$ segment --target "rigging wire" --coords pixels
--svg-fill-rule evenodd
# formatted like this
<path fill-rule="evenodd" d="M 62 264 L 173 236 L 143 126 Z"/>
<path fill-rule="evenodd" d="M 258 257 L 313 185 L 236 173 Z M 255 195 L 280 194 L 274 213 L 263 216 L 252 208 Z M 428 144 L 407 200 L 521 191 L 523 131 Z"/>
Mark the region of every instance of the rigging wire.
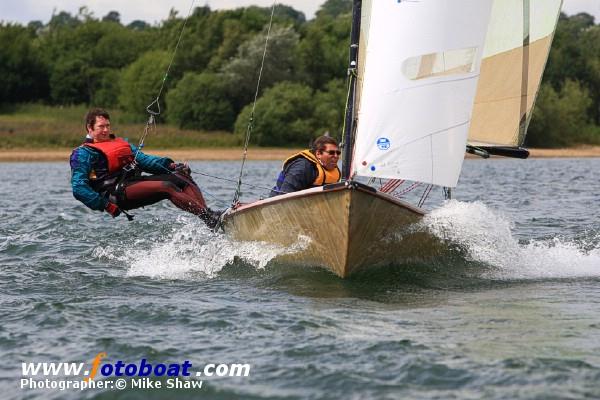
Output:
<path fill-rule="evenodd" d="M 131 165 L 135 166 L 138 154 L 144 146 L 145 139 L 150 131 L 156 131 L 156 117 L 160 115 L 161 111 L 160 104 L 160 98 L 167 80 L 183 35 L 188 20 L 192 12 L 195 0 L 192 0 L 187 14 L 185 18 L 176 44 L 173 50 L 169 64 L 162 80 L 160 88 L 156 97 L 146 108 L 149 117 L 140 140 Z"/>
<path fill-rule="evenodd" d="M 350 99 L 352 95 L 353 90 L 356 90 L 353 86 L 353 79 L 357 79 L 358 75 L 357 74 L 356 65 L 349 67 L 347 73 L 348 77 L 347 82 L 348 82 L 347 87 L 347 92 L 344 112 L 344 116 L 348 114 L 350 105 Z M 342 127 L 342 141 L 339 146 L 343 149 L 350 143 L 346 143 L 346 138 L 345 131 L 346 133 L 347 124 L 350 123 L 346 117 L 344 120 Z M 348 180 L 351 177 L 347 177 Z M 353 132 L 349 133 L 352 134 Z"/>
<path fill-rule="evenodd" d="M 231 179 L 217 176 L 192 170 L 193 175 L 194 174 L 201 175 L 215 179 L 224 181 L 237 183 L 238 181 L 234 179 Z M 255 188 L 267 190 L 275 190 L 272 188 L 258 185 L 245 183 L 241 183 L 241 185 L 253 188 Z M 282 193 L 286 193 L 288 192 L 278 191 L 278 192 Z"/>
<path fill-rule="evenodd" d="M 164 75 L 156 97 L 146 108 L 149 117 L 140 140 L 133 160 L 130 166 L 132 169 L 136 167 L 136 161 L 140 151 L 144 146 L 145 140 L 149 133 L 156 130 L 156 118 L 161 114 L 160 97 L 163 91 L 184 33 L 187 23 L 192 12 L 195 0 L 192 0 L 187 14 L 185 18 L 176 43 L 171 56 L 169 64 Z M 190 170 L 191 173 L 207 176 L 213 178 L 237 183 L 237 185 L 232 205 L 236 204 L 239 200 L 242 185 L 269 190 L 273 189 L 256 185 L 246 184 L 242 183 L 243 172 L 247 154 L 252 127 L 255 109 L 260 87 L 271 29 L 273 22 L 275 8 L 277 2 L 274 0 L 273 3 L 260 67 L 252 109 L 247 129 L 244 147 L 244 151 L 240 173 L 238 180 L 228 179 Z M 221 203 L 225 203 L 215 196 L 205 191 L 204 192 Z M 168 173 L 173 173 L 169 169 Z"/>
<path fill-rule="evenodd" d="M 271 15 L 266 37 L 260 69 L 255 92 L 253 104 L 247 127 L 243 153 L 239 176 L 236 189 L 231 203 L 231 207 L 234 207 L 239 201 L 241 194 L 241 190 L 244 167 L 246 162 L 249 143 L 250 138 L 253 126 L 254 114 L 259 91 L 267 51 L 268 43 L 272 26 L 274 13 L 276 4 L 276 0 L 274 0 L 272 6 Z"/>
<path fill-rule="evenodd" d="M 452 195 L 453 193 L 452 188 L 448 187 L 443 187 L 443 191 L 444 199 L 446 200 L 450 200 L 452 199 Z"/>

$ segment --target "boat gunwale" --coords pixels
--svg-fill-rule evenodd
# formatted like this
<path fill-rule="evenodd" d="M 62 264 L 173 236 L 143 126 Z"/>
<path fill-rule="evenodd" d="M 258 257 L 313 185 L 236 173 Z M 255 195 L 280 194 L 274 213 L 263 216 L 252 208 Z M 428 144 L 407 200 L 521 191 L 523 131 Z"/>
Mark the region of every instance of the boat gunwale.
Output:
<path fill-rule="evenodd" d="M 235 214 L 243 213 L 251 210 L 284 201 L 297 198 L 313 196 L 327 192 L 334 192 L 344 190 L 356 190 L 379 198 L 414 212 L 421 215 L 426 215 L 425 211 L 409 203 L 399 199 L 389 194 L 381 192 L 367 185 L 358 183 L 351 181 L 346 181 L 335 184 L 316 187 L 272 197 L 248 203 L 232 209 L 225 214 L 224 219 L 227 219 Z"/>

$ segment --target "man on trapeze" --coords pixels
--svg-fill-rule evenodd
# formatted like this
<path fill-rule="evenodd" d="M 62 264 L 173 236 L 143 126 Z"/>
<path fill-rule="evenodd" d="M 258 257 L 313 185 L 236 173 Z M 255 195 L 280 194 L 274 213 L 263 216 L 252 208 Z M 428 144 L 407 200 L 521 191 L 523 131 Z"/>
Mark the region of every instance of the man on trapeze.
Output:
<path fill-rule="evenodd" d="M 110 116 L 105 110 L 97 108 L 89 111 L 86 116 L 86 124 L 87 136 L 83 144 L 73 150 L 70 158 L 72 191 L 75 198 L 92 210 L 106 211 L 114 218 L 122 212 L 130 218 L 126 211 L 156 203 L 167 198 L 177 207 L 198 216 L 212 229 L 218 224 L 221 213 L 208 208 L 199 188 L 190 175 L 191 171 L 187 164 L 176 163 L 169 158 L 144 154 L 133 145 L 111 133 Z M 142 175 L 143 171 L 152 175 Z"/>
<path fill-rule="evenodd" d="M 338 182 L 341 176 L 340 170 L 337 166 L 340 154 L 336 140 L 328 136 L 320 136 L 314 140 L 311 149 L 307 149 L 293 155 L 285 160 L 281 171 L 277 179 L 276 185 L 272 190 L 270 196 L 274 196 Z"/>

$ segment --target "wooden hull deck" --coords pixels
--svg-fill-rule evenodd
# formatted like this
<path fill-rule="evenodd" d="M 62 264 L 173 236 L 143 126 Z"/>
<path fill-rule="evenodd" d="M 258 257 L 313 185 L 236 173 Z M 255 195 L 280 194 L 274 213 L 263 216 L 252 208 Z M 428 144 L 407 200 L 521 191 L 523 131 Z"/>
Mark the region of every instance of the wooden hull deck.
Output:
<path fill-rule="evenodd" d="M 353 182 L 343 182 L 279 196 L 240 206 L 226 214 L 223 221 L 223 228 L 233 239 L 244 241 L 261 241 L 292 249 L 278 256 L 275 260 L 296 264 L 323 267 L 344 278 L 356 271 L 373 266 L 396 264 L 420 258 L 431 250 L 433 238 L 416 227 L 424 215 L 424 211 L 365 185 Z"/>

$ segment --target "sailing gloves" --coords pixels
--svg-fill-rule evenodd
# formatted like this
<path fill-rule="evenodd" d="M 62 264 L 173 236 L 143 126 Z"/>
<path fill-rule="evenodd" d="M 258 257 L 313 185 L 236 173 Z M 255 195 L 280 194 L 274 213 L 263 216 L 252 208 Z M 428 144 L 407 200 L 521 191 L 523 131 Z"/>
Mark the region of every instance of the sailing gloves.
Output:
<path fill-rule="evenodd" d="M 191 175 L 191 170 L 187 163 L 172 163 L 169 165 L 169 169 L 175 172 L 179 172 L 187 175 Z"/>
<path fill-rule="evenodd" d="M 113 203 L 109 202 L 104 209 L 114 218 L 121 214 L 120 213 L 118 206 Z"/>

